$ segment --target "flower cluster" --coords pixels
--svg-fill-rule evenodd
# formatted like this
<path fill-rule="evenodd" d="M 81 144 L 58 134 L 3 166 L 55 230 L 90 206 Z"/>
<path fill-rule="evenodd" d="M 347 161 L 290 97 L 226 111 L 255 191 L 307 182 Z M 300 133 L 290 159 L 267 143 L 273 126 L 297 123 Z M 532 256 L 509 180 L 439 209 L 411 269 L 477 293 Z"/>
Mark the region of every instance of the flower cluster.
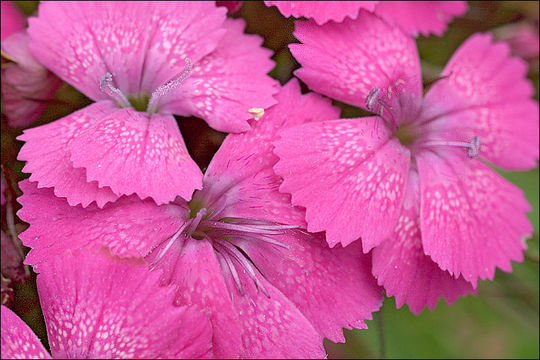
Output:
<path fill-rule="evenodd" d="M 295 36 L 301 43 L 289 45 L 291 53 L 301 66 L 284 86 L 268 75 L 274 65 L 259 36 L 244 33 L 245 22 L 226 15 L 239 10 L 239 2 L 42 2 L 25 29 L 24 19 L 15 17 L 13 28 L 2 40 L 3 55 L 9 62 L 2 72 L 2 95 L 10 125 L 26 128 L 17 139 L 24 142 L 18 156 L 30 178 L 20 182 L 19 218 L 30 225 L 19 237 L 30 250 L 24 261 L 37 273 L 37 285 L 50 343 L 50 354 L 29 327 L 9 309 L 2 305 L 2 357 L 69 358 L 325 358 L 323 339 L 344 343 L 343 328 L 363 328 L 382 304 L 384 291 L 415 313 L 434 307 L 441 296 L 452 304 L 461 294 L 474 293 L 479 279 L 493 279 L 496 268 L 511 272 L 511 261 L 523 261 L 524 238 L 533 235 L 526 213 L 530 208 L 521 191 L 498 175 L 488 164 L 516 171 L 535 167 L 538 157 L 538 103 L 531 99 L 534 90 L 525 77 L 528 68 L 522 60 L 510 56 L 508 44 L 494 42 L 489 34 L 473 34 L 456 52 L 433 85 L 424 92 L 415 37 L 420 34 L 441 36 L 452 18 L 466 13 L 466 2 L 264 2 L 276 6 L 283 15 L 308 18 L 295 21 Z M 228 134 L 204 172 L 189 153 L 178 123 L 189 116 L 202 119 L 213 129 Z M 30 128 L 63 81 L 94 102 L 53 122 Z M 341 119 L 339 109 L 325 96 L 362 108 L 373 116 Z M 300 78 L 313 92 L 301 93 Z"/>

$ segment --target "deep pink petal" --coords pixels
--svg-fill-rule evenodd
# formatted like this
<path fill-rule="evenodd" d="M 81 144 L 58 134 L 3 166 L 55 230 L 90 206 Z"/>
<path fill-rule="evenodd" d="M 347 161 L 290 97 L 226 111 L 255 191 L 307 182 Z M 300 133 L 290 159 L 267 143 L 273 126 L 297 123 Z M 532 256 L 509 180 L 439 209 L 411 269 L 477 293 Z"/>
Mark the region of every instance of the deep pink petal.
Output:
<path fill-rule="evenodd" d="M 425 254 L 422 245 L 422 238 L 419 215 L 420 199 L 418 177 L 417 172 L 410 172 L 401 215 L 393 233 L 377 247 L 373 251 L 373 272 L 380 285 L 384 286 L 387 296 L 395 296 L 397 307 L 401 307 L 405 302 L 413 313 L 418 314 L 428 305 L 430 311 L 434 309 L 440 297 L 444 297 L 450 305 L 460 296 L 469 293 L 474 293 L 472 285 L 461 277 L 457 280 L 447 272 L 440 269 L 438 265 Z"/>
<path fill-rule="evenodd" d="M 241 326 L 238 313 L 232 302 L 212 245 L 208 240 L 195 240 L 188 237 L 184 246 L 182 242 L 175 242 L 157 263 L 157 267 L 163 272 L 162 285 L 172 285 L 177 287 L 176 304 L 191 307 L 197 307 L 203 310 L 209 317 L 213 328 L 213 351 L 216 358 L 238 358 L 242 351 Z M 162 247 L 158 247 L 147 258 L 147 262 L 153 262 L 161 252 Z"/>
<path fill-rule="evenodd" d="M 526 215 L 531 209 L 521 190 L 508 182 L 486 165 L 476 159 L 468 159 L 462 151 L 446 151 L 443 155 L 425 151 L 416 156 L 420 178 L 421 200 L 421 221 L 422 243 L 424 250 L 440 267 L 456 277 L 460 275 L 476 287 L 477 279 L 493 279 L 496 267 L 507 272 L 511 271 L 511 261 L 523 261 L 524 238 L 532 235 L 533 229 Z"/>
<path fill-rule="evenodd" d="M 16 358 L 27 359 L 51 359 L 51 357 L 34 332 L 14 313 L 3 304 L 1 307 L 1 358 L 4 359 Z"/>
<path fill-rule="evenodd" d="M 379 1 L 264 1 L 267 6 L 276 6 L 282 14 L 286 17 L 292 16 L 296 18 L 303 17 L 312 18 L 319 26 L 331 20 L 337 22 L 342 22 L 346 16 L 356 20 L 360 9 L 365 9 L 372 12 Z"/>
<path fill-rule="evenodd" d="M 380 1 L 375 8 L 375 14 L 381 17 L 391 24 L 399 27 L 409 34 L 416 37 L 420 33 L 425 36 L 433 34 L 441 37 L 446 30 L 448 24 L 455 17 L 464 15 L 468 9 L 467 3 L 463 1 Z"/>
<path fill-rule="evenodd" d="M 178 195 L 189 201 L 195 188 L 202 188 L 202 173 L 196 163 L 191 159 L 173 116 L 156 114 L 149 118 L 145 113 L 138 112 L 131 108 L 124 108 L 102 118 L 97 122 L 89 126 L 87 130 L 81 133 L 68 145 L 74 168 L 85 168 L 88 181 L 96 181 L 102 187 L 108 187 L 118 195 L 130 195 L 135 193 L 142 199 L 150 197 L 160 204 L 173 201 Z"/>
<path fill-rule="evenodd" d="M 437 119 L 428 125 L 431 131 L 448 140 L 467 141 L 477 135 L 482 142 L 480 155 L 496 165 L 504 168 L 521 170 L 536 167 L 539 154 L 539 116 L 538 103 L 531 99 L 534 92 L 532 85 L 527 78 L 528 65 L 520 59 L 509 57 L 509 46 L 505 43 L 493 43 L 489 34 L 479 34 L 471 37 L 459 48 L 450 60 L 441 75 L 449 77 L 437 81 L 426 95 L 424 109 L 420 122 Z"/>
<path fill-rule="evenodd" d="M 281 291 L 304 315 L 313 325 L 321 335 L 335 342 L 345 342 L 341 328 L 366 328 L 365 319 L 372 319 L 371 313 L 378 310 L 382 304 L 382 293 L 371 273 L 371 264 L 370 257 L 363 254 L 359 243 L 351 244 L 345 249 L 340 246 L 333 249 L 329 249 L 322 235 L 308 236 L 296 231 L 293 235 L 275 236 L 276 240 L 289 246 L 289 249 L 281 248 L 274 245 L 246 241 L 242 242 L 242 248 L 250 257 L 271 284 Z"/>
<path fill-rule="evenodd" d="M 0 13 L 1 15 L 0 24 L 0 40 L 3 42 L 5 38 L 18 31 L 23 29 L 25 26 L 25 19 L 23 15 L 13 1 L 1 1 L 0 4 L 1 9 Z"/>
<path fill-rule="evenodd" d="M 109 97 L 99 90 L 99 79 L 108 72 L 112 74 L 117 85 L 124 94 L 138 96 L 141 92 L 148 95 L 159 86 L 182 71 L 185 57 L 189 57 L 194 62 L 213 50 L 223 35 L 222 24 L 225 19 L 226 9 L 216 8 L 213 2 L 75 2 L 51 2 L 40 4 L 38 17 L 29 19 L 29 33 L 32 39 L 31 49 L 36 58 L 60 77 L 94 100 L 105 99 Z"/>
<path fill-rule="evenodd" d="M 415 112 L 421 103 L 422 87 L 419 58 L 414 40 L 399 29 L 391 26 L 372 14 L 361 10 L 357 20 L 346 19 L 343 23 L 328 23 L 320 27 L 312 21 L 296 21 L 294 35 L 303 44 L 291 44 L 290 49 L 295 58 L 303 66 L 294 73 L 314 91 L 359 107 L 365 108 L 366 98 L 373 88 L 381 89 L 380 97 L 393 106 L 394 116 L 399 121 L 402 117 L 400 112 Z"/>
<path fill-rule="evenodd" d="M 292 193 L 292 204 L 306 207 L 307 230 L 311 232 L 326 231 L 327 242 L 332 246 L 340 242 L 345 246 L 361 237 L 364 251 L 367 252 L 387 237 L 396 223 L 399 215 L 410 158 L 409 151 L 395 139 L 390 137 L 390 132 L 382 125 L 376 123 L 382 120 L 377 117 L 328 121 L 307 124 L 285 129 L 279 133 L 281 139 L 274 142 L 275 152 L 281 160 L 274 166 L 274 171 L 284 179 L 279 191 Z M 382 219 L 380 213 L 386 214 Z"/>
<path fill-rule="evenodd" d="M 38 267 L 37 287 L 46 324 L 52 355 L 58 358 L 180 358 L 206 357 L 211 355 L 211 328 L 207 317 L 193 308 L 173 306 L 174 289 L 159 286 L 159 272 L 150 272 L 145 263 L 121 262 L 101 252 L 93 251 L 74 251 L 59 257 L 53 257 Z"/>
<path fill-rule="evenodd" d="M 229 13 L 234 13 L 238 11 L 241 8 L 243 1 L 229 1 L 225 0 L 227 1 L 216 1 L 216 6 L 222 6 L 226 7 Z"/>
<path fill-rule="evenodd" d="M 241 134 L 232 134 L 227 137 L 214 157 L 205 173 L 204 188 L 204 193 L 207 198 L 219 199 L 224 194 L 227 198 L 227 205 L 224 216 L 229 216 L 258 219 L 289 224 L 305 225 L 303 212 L 290 206 L 290 198 L 288 194 L 279 193 L 277 189 L 281 183 L 281 179 L 273 173 L 272 166 L 277 162 L 278 157 L 272 153 L 273 147 L 271 143 L 279 129 L 296 125 L 309 121 L 320 121 L 334 119 L 339 117 L 339 109 L 331 105 L 330 100 L 313 93 L 302 95 L 298 81 L 294 79 L 282 87 L 276 96 L 277 104 L 268 109 L 260 119 L 251 122 L 252 130 Z"/>
<path fill-rule="evenodd" d="M 95 201 L 99 207 L 118 198 L 108 187 L 99 187 L 96 181 L 87 181 L 87 175 L 85 170 L 80 168 L 74 168 L 70 158 L 69 144 L 80 134 L 105 116 L 114 112 L 117 108 L 111 101 L 100 101 L 54 122 L 31 129 L 27 129 L 17 139 L 25 142 L 18 155 L 18 160 L 27 161 L 23 171 L 31 174 L 30 180 L 38 182 L 38 187 L 53 187 L 55 195 L 59 197 L 66 197 L 69 204 L 73 206 L 80 204 L 85 207 Z"/>
<path fill-rule="evenodd" d="M 1 86 L 3 105 L 3 111 L 6 115 L 10 126 L 19 126 L 26 127 L 39 118 L 47 105 L 47 102 L 52 99 L 61 82 L 57 77 L 36 61 L 30 52 L 28 46 L 30 39 L 25 30 L 14 34 L 2 41 L 2 51 L 14 62 L 10 63 L 6 63 L 2 70 Z"/>
<path fill-rule="evenodd" d="M 180 115 L 193 115 L 205 119 L 211 127 L 223 132 L 242 132 L 250 129 L 247 120 L 254 117 L 248 110 L 252 108 L 267 108 L 276 103 L 272 95 L 278 91 L 277 82 L 266 74 L 276 65 L 270 58 L 272 51 L 261 47 L 263 40 L 260 36 L 244 34 L 245 21 L 229 19 L 222 25 L 227 32 L 215 50 L 195 64 L 191 75 L 178 89 L 169 95 L 160 111 L 165 112 L 170 112 Z"/>
<path fill-rule="evenodd" d="M 259 280 L 267 291 L 268 296 L 255 286 L 254 282 L 243 268 L 237 266 L 240 283 L 244 291 L 244 296 L 239 293 L 230 273 L 227 273 L 228 268 L 223 259 L 220 259 L 221 264 L 234 306 L 242 326 L 242 335 L 243 351 L 240 358 L 271 358 L 275 359 L 286 358 L 324 358 L 326 354 L 322 341 L 322 337 L 316 330 L 310 322 L 286 296 L 261 276 L 257 274 Z"/>
<path fill-rule="evenodd" d="M 20 234 L 20 238 L 26 246 L 33 248 L 26 258 L 26 264 L 36 265 L 55 255 L 64 253 L 68 249 L 73 249 L 90 246 L 99 248 L 103 245 L 108 246 L 115 255 L 126 257 L 143 257 L 158 244 L 168 239 L 180 228 L 185 218 L 186 208 L 177 205 L 163 206 L 157 206 L 151 199 L 141 200 L 134 196 L 121 198 L 113 204 L 107 204 L 102 210 L 93 204 L 84 209 L 79 206 L 74 207 L 69 205 L 64 199 L 55 197 L 51 189 L 37 189 L 35 183 L 24 181 L 19 183 L 23 195 L 17 199 L 23 208 L 17 213 L 20 219 L 27 222 L 31 225 L 27 230 Z"/>

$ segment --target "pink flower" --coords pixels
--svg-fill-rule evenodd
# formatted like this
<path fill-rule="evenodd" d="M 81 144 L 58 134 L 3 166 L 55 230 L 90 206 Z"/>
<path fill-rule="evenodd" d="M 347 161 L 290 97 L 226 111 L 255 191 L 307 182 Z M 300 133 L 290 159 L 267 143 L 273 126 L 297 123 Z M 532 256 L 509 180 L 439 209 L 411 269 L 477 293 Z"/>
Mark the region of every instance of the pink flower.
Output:
<path fill-rule="evenodd" d="M 311 232 L 326 231 L 326 238 L 331 247 L 339 243 L 345 246 L 360 238 L 365 253 L 373 249 L 373 273 L 389 295 L 395 295 L 399 307 L 405 302 L 417 314 L 427 303 L 431 309 L 442 294 L 450 303 L 461 293 L 472 291 L 479 279 L 493 279 L 496 267 L 511 272 L 510 261 L 523 261 L 524 237 L 533 234 L 526 214 L 531 208 L 520 190 L 493 171 L 484 161 L 506 169 L 529 169 L 535 167 L 538 156 L 538 104 L 531 99 L 533 88 L 526 78 L 527 66 L 522 60 L 509 57 L 508 45 L 492 42 L 490 35 L 474 35 L 457 50 L 436 82 L 423 98 L 420 65 L 414 40 L 367 12 L 362 12 L 358 19 L 318 26 L 311 22 L 298 22 L 295 35 L 304 44 L 290 45 L 291 51 L 302 66 L 296 73 L 312 90 L 379 114 L 373 117 L 314 122 L 286 129 L 278 133 L 282 138 L 275 142 L 275 153 L 281 158 L 273 170 L 284 178 L 280 191 L 292 194 L 292 204 L 306 208 L 307 230 Z"/>
<path fill-rule="evenodd" d="M 23 15 L 17 7 L 14 2 L 10 1 L 0 1 L 0 12 L 1 16 L 0 23 L 0 40 L 2 41 L 6 38 L 12 34 L 21 30 L 25 27 L 25 19 Z"/>
<path fill-rule="evenodd" d="M 228 136 L 211 162 L 205 175 L 203 189 L 196 192 L 189 203 L 179 198 L 173 203 L 158 206 L 152 200 L 142 200 L 134 196 L 124 197 L 99 209 L 96 205 L 71 207 L 64 199 L 55 197 L 50 189 L 38 189 L 34 183 L 25 181 L 20 184 L 24 194 L 19 200 L 23 206 L 19 217 L 32 225 L 20 237 L 26 245 L 33 248 L 25 260 L 34 266 L 70 248 L 106 245 L 114 255 L 130 258 L 143 258 L 153 268 L 163 270 L 162 285 L 174 284 L 177 288 L 175 304 L 204 308 L 213 326 L 213 350 L 216 357 L 237 358 L 290 358 L 325 357 L 322 338 L 326 337 L 333 341 L 344 341 L 342 327 L 366 328 L 365 322 L 381 305 L 381 292 L 370 272 L 370 258 L 362 253 L 359 243 L 345 249 L 329 249 L 322 236 L 305 233 L 304 213 L 290 205 L 290 197 L 276 191 L 281 181 L 271 170 L 277 159 L 273 154 L 270 142 L 278 128 L 302 123 L 308 120 L 320 121 L 337 117 L 338 110 L 316 94 L 301 95 L 299 85 L 295 80 L 284 87 L 277 96 L 279 103 L 267 111 L 260 120 L 252 122 L 252 132 Z"/>
<path fill-rule="evenodd" d="M 467 3 L 462 1 L 338 1 L 264 1 L 267 6 L 275 5 L 285 17 L 306 17 L 314 20 L 318 25 L 322 25 L 329 21 L 341 22 L 347 17 L 355 20 L 362 8 L 382 18 L 390 24 L 397 26 L 409 34 L 416 37 L 420 33 L 427 37 L 431 32 L 438 36 L 442 36 L 447 27 L 448 23 L 452 21 L 453 17 L 462 16 L 468 9 Z"/>
<path fill-rule="evenodd" d="M 89 106 L 50 124 L 27 130 L 18 138 L 25 142 L 18 159 L 27 161 L 24 171 L 32 174 L 30 180 L 38 182 L 38 187 L 53 187 L 57 196 L 66 197 L 71 205 L 97 203 L 100 207 L 122 195 L 136 194 L 141 198 L 151 197 L 159 204 L 172 201 L 177 195 L 190 200 L 194 189 L 202 187 L 202 173 L 188 153 L 173 114 L 184 116 L 193 115 L 203 118 L 215 129 L 227 132 L 241 132 L 249 129 L 250 107 L 265 108 L 275 103 L 272 94 L 276 92 L 275 81 L 265 74 L 273 67 L 269 50 L 261 48 L 262 38 L 243 34 L 243 20 L 226 19 L 225 8 L 217 8 L 213 2 L 48 2 L 40 4 L 38 17 L 29 19 L 30 48 L 35 57 L 53 72 L 96 102 Z"/>
<path fill-rule="evenodd" d="M 38 267 L 37 286 L 53 358 L 197 358 L 211 356 L 211 329 L 207 317 L 197 310 L 183 306 L 177 307 L 170 305 L 174 294 L 173 289 L 159 286 L 159 272 L 149 272 L 146 266 L 129 261 L 120 262 L 103 253 L 84 250 L 76 250 L 50 259 Z M 39 339 L 21 319 L 6 307 L 1 306 L 1 358 L 51 358 Z"/>
<path fill-rule="evenodd" d="M 527 60 L 539 59 L 540 43 L 538 23 L 533 25 L 528 22 L 524 21 L 523 22 L 507 25 L 494 30 L 495 39 L 507 41 L 509 44 L 513 55 L 521 57 Z"/>

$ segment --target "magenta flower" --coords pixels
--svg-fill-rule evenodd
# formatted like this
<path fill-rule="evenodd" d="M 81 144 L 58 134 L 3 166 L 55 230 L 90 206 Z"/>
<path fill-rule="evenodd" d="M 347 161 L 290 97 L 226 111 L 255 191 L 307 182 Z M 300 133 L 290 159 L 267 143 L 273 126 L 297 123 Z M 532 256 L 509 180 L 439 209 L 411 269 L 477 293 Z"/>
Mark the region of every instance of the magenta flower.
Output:
<path fill-rule="evenodd" d="M 198 358 L 211 356 L 211 328 L 207 317 L 195 308 L 171 306 L 174 289 L 159 286 L 159 272 L 148 272 L 147 266 L 130 261 L 119 261 L 107 254 L 85 250 L 75 250 L 72 254 L 68 252 L 50 259 L 38 267 L 37 286 L 48 335 L 52 358 L 90 358 Z M 21 319 L 6 307 L 1 306 L 1 358 L 51 358 L 39 339 Z"/>
<path fill-rule="evenodd" d="M 463 15 L 468 9 L 467 3 L 463 1 L 264 1 L 267 6 L 276 6 L 285 17 L 305 17 L 314 20 L 318 25 L 322 25 L 330 21 L 341 22 L 347 17 L 353 19 L 357 18 L 361 9 L 371 12 L 380 17 L 392 25 L 397 26 L 407 33 L 416 37 L 420 33 L 426 36 L 433 34 L 441 37 L 446 30 L 447 25 L 454 17 Z"/>
<path fill-rule="evenodd" d="M 122 195 L 136 194 L 141 198 L 151 197 L 159 204 L 172 201 L 177 195 L 190 200 L 194 189 L 202 187 L 202 173 L 188 153 L 173 114 L 184 116 L 193 115 L 204 119 L 215 129 L 227 132 L 241 132 L 249 129 L 250 108 L 265 108 L 275 103 L 272 94 L 276 92 L 275 81 L 265 74 L 273 67 L 269 50 L 260 47 L 262 40 L 257 36 L 243 34 L 243 20 L 226 19 L 226 9 L 216 7 L 213 2 L 48 2 L 40 4 L 38 17 L 29 19 L 30 49 L 36 58 L 60 77 L 96 102 L 89 106 L 50 124 L 27 130 L 18 139 L 25 141 L 18 158 L 27 161 L 24 171 L 32 174 L 30 180 L 37 182 L 39 187 L 53 187 L 57 196 L 66 197 L 70 205 L 97 203 L 100 207 Z"/>
<path fill-rule="evenodd" d="M 373 272 L 390 296 L 395 295 L 398 306 L 406 302 L 413 312 L 420 312 L 427 303 L 432 309 L 442 294 L 450 303 L 461 293 L 471 291 L 479 279 L 493 279 L 496 267 L 511 272 L 510 261 L 523 261 L 524 237 L 532 235 L 532 228 L 525 213 L 531 209 L 520 190 L 493 171 L 484 161 L 506 169 L 529 169 L 536 166 L 538 155 L 538 104 L 531 99 L 533 88 L 526 78 L 527 66 L 522 60 L 509 57 L 509 47 L 503 43 L 492 43 L 490 35 L 474 35 L 457 50 L 436 82 L 423 98 L 419 60 L 414 40 L 369 13 L 362 12 L 357 21 L 350 20 L 318 26 L 311 22 L 297 22 L 295 35 L 303 44 L 291 45 L 291 51 L 302 66 L 296 73 L 313 90 L 379 114 L 375 117 L 314 122 L 286 129 L 278 133 L 282 138 L 275 142 L 275 153 L 281 158 L 273 170 L 284 178 L 280 191 L 292 194 L 292 204 L 306 208 L 307 230 L 311 232 L 326 231 L 326 238 L 331 247 L 339 243 L 345 246 L 361 238 L 364 253 L 373 249 Z"/>
<path fill-rule="evenodd" d="M 54 196 L 52 189 L 38 189 L 33 182 L 24 181 L 20 184 L 24 194 L 19 200 L 23 206 L 18 216 L 32 225 L 21 236 L 24 244 L 33 248 L 25 260 L 34 266 L 69 248 L 106 245 L 114 255 L 131 258 L 144 258 L 150 267 L 163 270 L 162 285 L 174 284 L 177 288 L 175 304 L 196 306 L 205 310 L 213 326 L 213 350 L 216 357 L 237 358 L 290 358 L 325 357 L 322 338 L 326 337 L 333 341 L 344 341 L 342 327 L 366 328 L 365 322 L 382 304 L 381 292 L 370 272 L 371 262 L 357 243 L 346 249 L 329 249 L 322 236 L 305 233 L 304 213 L 290 205 L 290 197 L 277 191 L 281 180 L 271 170 L 277 159 L 272 153 L 270 141 L 278 128 L 302 123 L 309 119 L 320 121 L 337 117 L 338 110 L 316 94 L 301 95 L 298 83 L 293 81 L 282 89 L 277 96 L 279 103 L 267 111 L 260 120 L 252 122 L 253 131 L 228 136 L 210 164 L 205 175 L 203 190 L 196 191 L 190 203 L 178 198 L 175 202 L 159 206 L 149 199 L 142 200 L 134 196 L 124 197 L 100 209 L 93 204 L 86 208 L 69 206 L 65 200 Z"/>

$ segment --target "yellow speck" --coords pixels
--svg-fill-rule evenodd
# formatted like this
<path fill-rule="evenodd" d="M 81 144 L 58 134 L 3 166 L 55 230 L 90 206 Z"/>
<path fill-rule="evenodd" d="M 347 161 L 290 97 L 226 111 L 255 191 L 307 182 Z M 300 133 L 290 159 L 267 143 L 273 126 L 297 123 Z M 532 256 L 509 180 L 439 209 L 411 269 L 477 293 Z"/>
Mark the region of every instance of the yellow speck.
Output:
<path fill-rule="evenodd" d="M 259 120 L 264 114 L 264 109 L 262 108 L 252 108 L 248 110 L 249 113 L 254 114 L 254 118 L 255 120 Z"/>

